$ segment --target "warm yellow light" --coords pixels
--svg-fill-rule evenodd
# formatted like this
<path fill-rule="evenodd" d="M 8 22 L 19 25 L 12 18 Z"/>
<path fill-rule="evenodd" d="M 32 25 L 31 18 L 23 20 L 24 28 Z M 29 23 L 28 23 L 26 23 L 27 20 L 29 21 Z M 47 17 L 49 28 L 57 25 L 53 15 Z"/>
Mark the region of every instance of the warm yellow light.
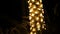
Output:
<path fill-rule="evenodd" d="M 39 1 L 42 2 L 42 0 Z"/>
<path fill-rule="evenodd" d="M 34 27 L 32 31 L 36 31 L 36 29 Z"/>
<path fill-rule="evenodd" d="M 43 5 L 43 4 L 41 4 L 40 6 L 42 9 Z"/>
<path fill-rule="evenodd" d="M 41 12 L 40 15 L 41 16 L 43 16 Z"/>
<path fill-rule="evenodd" d="M 36 34 L 36 33 L 37 32 L 33 33 Z"/>
<path fill-rule="evenodd" d="M 34 20 L 32 20 L 30 21 L 30 25 L 31 27 L 33 23 L 34 25 Z"/>
<path fill-rule="evenodd" d="M 42 25 L 42 28 L 44 28 L 44 25 Z"/>
<path fill-rule="evenodd" d="M 30 16 L 32 16 L 36 15 L 32 13 L 32 15 Z"/>
<path fill-rule="evenodd" d="M 36 17 L 37 22 L 39 19 L 39 17 Z"/>
<path fill-rule="evenodd" d="M 38 14 L 39 12 L 40 11 L 35 11 L 35 14 Z"/>
<path fill-rule="evenodd" d="M 32 24 L 32 28 L 33 27 L 36 25 Z"/>
<path fill-rule="evenodd" d="M 44 28 L 45 30 L 47 29 L 45 28 Z"/>
<path fill-rule="evenodd" d="M 37 22 L 36 26 L 37 24 L 37 30 L 40 30 L 40 26 L 41 27 L 39 22 Z"/>
<path fill-rule="evenodd" d="M 32 30 L 32 27 L 30 27 L 30 30 Z"/>
<path fill-rule="evenodd" d="M 31 20 L 31 22 L 34 22 L 34 20 Z"/>
<path fill-rule="evenodd" d="M 41 13 L 40 12 L 40 17 L 43 17 L 44 18 L 43 14 Z"/>
<path fill-rule="evenodd" d="M 39 31 L 40 29 L 41 28 L 36 29 Z"/>
<path fill-rule="evenodd" d="M 32 20 L 30 21 L 30 25 L 31 27 L 33 23 L 34 25 L 34 20 Z"/>
<path fill-rule="evenodd" d="M 43 18 L 41 18 L 41 22 L 43 22 Z"/>
<path fill-rule="evenodd" d="M 42 1 L 42 0 L 30 0 L 28 1 L 29 5 L 29 8 L 28 6 L 29 10 L 29 17 L 30 23 L 29 21 L 30 25 L 30 34 L 37 34 L 37 31 L 41 31 L 41 27 L 42 29 L 46 29 L 44 23 L 45 25 L 44 19 L 43 21 L 44 14 L 43 16 L 44 12 L 43 6 Z"/>
<path fill-rule="evenodd" d="M 32 4 L 33 3 L 29 3 L 30 7 Z"/>
<path fill-rule="evenodd" d="M 42 13 L 44 13 L 44 9 L 42 9 Z"/>
<path fill-rule="evenodd" d="M 31 18 L 33 17 L 29 16 L 29 20 L 33 19 Z"/>
<path fill-rule="evenodd" d="M 32 2 L 35 2 L 35 0 L 32 0 Z"/>
<path fill-rule="evenodd" d="M 30 34 L 33 34 L 33 32 L 30 32 Z"/>
<path fill-rule="evenodd" d="M 30 3 L 30 0 L 27 2 Z"/>
<path fill-rule="evenodd" d="M 29 0 L 28 3 L 30 2 Z"/>
<path fill-rule="evenodd" d="M 40 25 L 37 25 L 37 28 L 40 28 Z"/>
<path fill-rule="evenodd" d="M 39 7 L 38 10 L 41 10 Z"/>
<path fill-rule="evenodd" d="M 39 2 L 36 2 L 37 5 L 39 5 Z"/>
<path fill-rule="evenodd" d="M 31 6 L 27 7 L 30 8 L 31 8 Z"/>
<path fill-rule="evenodd" d="M 41 23 L 37 22 L 37 26 L 38 25 Z"/>
<path fill-rule="evenodd" d="M 31 12 L 29 15 L 31 16 Z"/>
<path fill-rule="evenodd" d="M 29 12 L 33 12 L 33 8 L 31 8 Z"/>
<path fill-rule="evenodd" d="M 44 28 L 45 24 L 42 24 L 42 28 Z"/>
<path fill-rule="evenodd" d="M 33 8 L 35 9 L 36 7 L 34 4 Z"/>

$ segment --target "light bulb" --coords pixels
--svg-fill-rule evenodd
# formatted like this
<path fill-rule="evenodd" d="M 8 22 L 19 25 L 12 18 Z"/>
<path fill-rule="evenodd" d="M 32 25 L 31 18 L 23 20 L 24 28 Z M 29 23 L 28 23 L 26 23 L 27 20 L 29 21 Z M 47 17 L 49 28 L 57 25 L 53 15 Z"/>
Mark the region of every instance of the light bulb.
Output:
<path fill-rule="evenodd" d="M 36 26 L 37 24 L 37 30 L 40 30 L 40 26 L 41 27 L 39 22 L 37 22 Z"/>
<path fill-rule="evenodd" d="M 39 5 L 39 2 L 36 2 L 37 5 Z"/>
<path fill-rule="evenodd" d="M 34 4 L 33 8 L 35 9 L 36 7 Z"/>
<path fill-rule="evenodd" d="M 44 13 L 44 9 L 42 9 L 42 13 Z"/>
<path fill-rule="evenodd" d="M 42 9 L 43 5 L 43 4 L 41 4 L 40 6 Z"/>
<path fill-rule="evenodd" d="M 44 25 L 42 25 L 42 28 L 44 28 Z"/>
<path fill-rule="evenodd" d="M 40 15 L 41 16 L 43 16 L 41 12 Z"/>
<path fill-rule="evenodd" d="M 29 16 L 29 20 L 33 19 L 31 18 L 33 17 Z"/>
<path fill-rule="evenodd" d="M 36 8 L 39 10 L 41 10 L 41 8 Z"/>
<path fill-rule="evenodd" d="M 41 28 L 36 29 L 39 31 L 40 29 Z"/>
<path fill-rule="evenodd" d="M 43 22 L 43 18 L 41 18 L 41 22 Z"/>
<path fill-rule="evenodd" d="M 30 27 L 30 30 L 32 30 L 32 27 Z"/>
<path fill-rule="evenodd" d="M 39 19 L 39 17 L 36 17 L 37 22 Z"/>
<path fill-rule="evenodd" d="M 37 25 L 37 28 L 40 28 L 40 25 Z"/>
<path fill-rule="evenodd" d="M 44 18 L 44 17 L 42 13 L 40 13 L 40 17 Z"/>
<path fill-rule="evenodd" d="M 33 8 L 31 8 L 29 12 L 33 12 Z"/>
<path fill-rule="evenodd" d="M 42 0 L 39 1 L 42 2 Z"/>
<path fill-rule="evenodd" d="M 30 7 L 32 4 L 33 3 L 29 3 Z"/>
<path fill-rule="evenodd" d="M 36 25 L 32 24 L 32 28 L 33 27 Z"/>
<path fill-rule="evenodd" d="M 36 34 L 36 32 L 33 33 Z"/>
<path fill-rule="evenodd" d="M 44 28 L 45 24 L 42 24 L 42 28 Z"/>
<path fill-rule="evenodd" d="M 32 31 L 36 31 L 36 29 L 34 27 Z"/>
<path fill-rule="evenodd" d="M 30 0 L 33 2 L 35 2 L 35 0 Z"/>
<path fill-rule="evenodd" d="M 34 22 L 34 20 L 31 20 L 31 22 Z"/>
<path fill-rule="evenodd" d="M 30 25 L 31 27 L 33 23 L 34 25 L 34 20 L 32 20 L 30 21 Z"/>
<path fill-rule="evenodd" d="M 28 3 L 30 2 L 29 0 Z"/>
<path fill-rule="evenodd" d="M 38 14 L 40 12 L 36 11 L 35 10 L 35 14 Z"/>
<path fill-rule="evenodd" d="M 27 7 L 30 9 L 31 7 L 32 6 Z"/>
<path fill-rule="evenodd" d="M 32 15 L 30 16 L 32 16 L 36 15 L 32 13 Z"/>
<path fill-rule="evenodd" d="M 30 32 L 30 34 L 33 34 L 33 32 Z"/>
<path fill-rule="evenodd" d="M 38 25 L 41 23 L 37 22 L 37 26 Z"/>

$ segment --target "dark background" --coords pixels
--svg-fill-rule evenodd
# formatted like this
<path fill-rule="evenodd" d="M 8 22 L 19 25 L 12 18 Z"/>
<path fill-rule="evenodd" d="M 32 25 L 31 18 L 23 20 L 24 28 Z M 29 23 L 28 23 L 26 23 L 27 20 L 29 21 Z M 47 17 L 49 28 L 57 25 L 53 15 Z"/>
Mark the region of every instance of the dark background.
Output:
<path fill-rule="evenodd" d="M 10 4 L 11 2 L 10 3 L 6 2 L 8 3 L 3 3 L 3 8 L 1 8 L 2 10 L 0 12 L 0 32 L 4 34 L 5 34 L 8 29 L 10 33 L 11 31 L 10 32 L 11 28 L 18 27 L 21 27 L 16 25 L 24 23 L 25 21 L 29 21 L 25 19 L 27 18 L 23 18 L 23 17 L 27 17 L 29 13 L 28 10 L 28 5 L 27 1 L 29 0 L 12 0 L 12 8 Z M 47 27 L 47 28 L 46 32 L 45 30 L 43 34 L 58 34 L 59 32 L 59 22 L 60 24 L 59 18 L 60 14 L 59 16 L 60 8 L 59 9 L 60 5 L 59 0 L 43 0 L 44 8 L 45 14 L 44 14 Z M 23 19 L 24 21 L 23 23 Z M 22 30 L 24 30 L 23 28 Z M 12 10 L 11 11 L 11 9 L 12 9 Z M 20 28 L 20 29 L 21 29 L 22 28 Z M 28 32 L 28 29 L 27 30 Z M 22 33 L 22 32 L 21 31 L 21 33 Z"/>

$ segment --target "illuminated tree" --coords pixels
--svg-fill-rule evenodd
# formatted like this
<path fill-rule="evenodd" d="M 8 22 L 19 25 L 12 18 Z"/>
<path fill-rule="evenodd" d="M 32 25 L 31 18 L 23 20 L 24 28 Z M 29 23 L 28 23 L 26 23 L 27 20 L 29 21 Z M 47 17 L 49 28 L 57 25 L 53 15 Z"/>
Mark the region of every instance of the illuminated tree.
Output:
<path fill-rule="evenodd" d="M 29 21 L 30 25 L 30 34 L 42 34 L 42 30 L 45 29 L 46 31 L 45 25 L 46 27 L 45 23 L 44 18 L 43 14 L 44 16 L 44 11 L 43 7 L 42 0 L 29 0 L 28 2 L 29 4 L 29 8 L 28 6 L 29 10 L 29 17 L 30 23 Z"/>

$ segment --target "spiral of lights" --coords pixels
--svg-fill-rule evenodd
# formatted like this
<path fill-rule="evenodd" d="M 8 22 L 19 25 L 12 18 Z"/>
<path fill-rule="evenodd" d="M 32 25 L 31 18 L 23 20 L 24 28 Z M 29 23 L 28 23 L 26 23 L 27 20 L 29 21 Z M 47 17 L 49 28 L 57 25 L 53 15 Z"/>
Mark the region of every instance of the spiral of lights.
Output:
<path fill-rule="evenodd" d="M 30 25 L 30 34 L 37 34 L 37 31 L 42 31 L 42 29 L 45 29 L 46 30 L 45 26 L 44 15 L 43 17 L 44 11 L 42 1 L 43 0 L 30 0 L 28 1 L 29 5 L 29 8 L 28 6 L 29 10 L 29 17 L 30 23 L 29 21 Z"/>

